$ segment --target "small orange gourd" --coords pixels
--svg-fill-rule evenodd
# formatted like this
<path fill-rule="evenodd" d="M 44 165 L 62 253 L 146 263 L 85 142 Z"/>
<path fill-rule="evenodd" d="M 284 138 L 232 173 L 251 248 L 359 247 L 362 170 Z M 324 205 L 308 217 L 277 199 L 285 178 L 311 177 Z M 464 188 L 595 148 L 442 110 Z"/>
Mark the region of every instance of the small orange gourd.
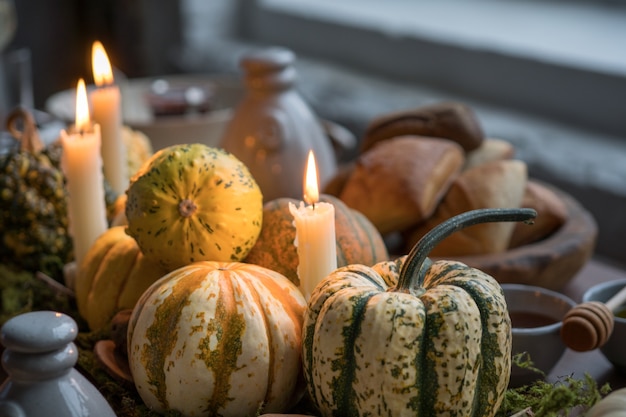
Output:
<path fill-rule="evenodd" d="M 118 311 L 126 309 L 132 309 L 143 292 L 153 283 L 168 272 L 157 263 L 146 258 L 141 251 L 136 241 L 126 233 L 124 226 L 116 226 L 106 230 L 91 246 L 77 272 L 76 289 L 76 300 L 79 313 L 87 322 L 90 329 L 95 330 L 104 328 Z"/>
<path fill-rule="evenodd" d="M 284 275 L 297 285 L 300 283 L 297 275 L 298 257 L 297 250 L 294 244 L 296 232 L 293 217 L 289 210 L 289 203 L 299 204 L 298 200 L 289 198 L 279 198 L 265 203 L 263 210 L 263 227 L 258 239 L 246 258 L 245 262 L 266 267 Z M 335 226 L 338 267 L 351 264 L 360 264 L 370 266 L 389 259 L 388 251 L 381 235 L 371 222 L 361 213 L 350 208 L 337 198 L 329 195 L 320 195 L 320 201 L 333 204 L 335 208 Z"/>

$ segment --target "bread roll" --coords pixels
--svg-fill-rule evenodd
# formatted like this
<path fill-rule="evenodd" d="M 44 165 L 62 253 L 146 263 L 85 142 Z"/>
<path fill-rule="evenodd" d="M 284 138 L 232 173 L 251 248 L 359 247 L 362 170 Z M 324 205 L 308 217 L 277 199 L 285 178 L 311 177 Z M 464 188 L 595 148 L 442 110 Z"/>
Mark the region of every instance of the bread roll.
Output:
<path fill-rule="evenodd" d="M 545 238 L 557 230 L 566 222 L 568 213 L 566 205 L 557 195 L 554 191 L 540 183 L 533 181 L 528 181 L 522 203 L 523 207 L 534 208 L 537 212 L 537 216 L 532 226 L 530 227 L 521 223 L 515 225 L 509 246 L 513 248 L 525 245 Z"/>
<path fill-rule="evenodd" d="M 340 197 L 348 206 L 361 212 L 384 234 L 405 229 L 431 216 L 443 196 L 454 179 L 459 174 L 464 162 L 463 150 L 457 143 L 447 140 L 413 136 L 403 136 L 381 142 L 360 156 L 340 193 Z"/>
<path fill-rule="evenodd" d="M 407 243 L 407 251 L 426 233 L 437 225 L 454 216 L 470 210 L 485 208 L 521 208 L 527 181 L 527 167 L 524 162 L 517 160 L 498 160 L 479 165 L 462 172 L 453 183 L 432 217 L 408 234 Z M 438 244 L 430 254 L 435 257 L 447 257 L 504 252 L 508 247 L 515 224 L 510 222 L 495 222 L 476 225 L 460 230 L 451 235 Z"/>
<path fill-rule="evenodd" d="M 340 165 L 337 170 L 335 174 L 324 186 L 322 192 L 333 196 L 338 197 L 343 189 L 356 164 L 354 161 L 350 161 L 350 162 Z"/>
<path fill-rule="evenodd" d="M 466 159 L 464 169 L 468 169 L 478 165 L 497 160 L 508 159 L 512 159 L 515 154 L 515 148 L 511 143 L 501 139 L 491 138 L 486 138 L 479 148 L 466 153 Z"/>
<path fill-rule="evenodd" d="M 383 115 L 373 120 L 367 128 L 361 144 L 362 153 L 379 142 L 390 138 L 407 135 L 415 135 L 448 139 L 459 143 L 465 151 L 470 151 L 479 147 L 484 139 L 483 129 L 472 109 L 463 103 L 455 102 L 441 102 L 413 109 L 405 110 Z"/>

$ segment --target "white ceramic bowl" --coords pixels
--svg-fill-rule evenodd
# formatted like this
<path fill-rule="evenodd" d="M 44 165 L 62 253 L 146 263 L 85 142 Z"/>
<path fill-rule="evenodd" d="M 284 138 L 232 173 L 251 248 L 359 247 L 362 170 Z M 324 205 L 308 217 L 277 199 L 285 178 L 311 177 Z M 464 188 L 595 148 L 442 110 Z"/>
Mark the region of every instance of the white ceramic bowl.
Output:
<path fill-rule="evenodd" d="M 614 366 L 617 371 L 626 375 L 626 351 L 624 348 L 626 345 L 626 318 L 614 317 L 614 328 L 612 333 L 607 342 L 599 349 L 604 355 Z M 606 302 L 615 294 L 626 285 L 626 279 L 620 279 L 606 282 L 593 286 L 586 291 L 583 296 L 583 302 L 594 301 Z"/>
<path fill-rule="evenodd" d="M 560 293 L 541 287 L 518 284 L 502 284 L 513 327 L 512 333 L 513 355 L 524 352 L 528 353 L 535 367 L 547 375 L 561 358 L 566 348 L 560 336 L 563 316 L 577 304 L 570 298 Z M 542 377 L 540 373 L 512 365 L 510 386 L 519 386 L 527 384 Z"/>
<path fill-rule="evenodd" d="M 123 122 L 130 127 L 143 132 L 149 137 L 155 150 L 179 143 L 204 143 L 210 146 L 219 146 L 223 132 L 244 92 L 243 86 L 236 77 L 201 75 L 175 75 L 170 76 L 121 80 L 119 84 L 123 99 L 122 106 Z M 203 113 L 189 113 L 181 115 L 155 116 L 149 103 L 148 97 L 156 80 L 166 82 L 171 89 L 187 87 L 196 87 L 212 91 L 211 110 Z M 60 91 L 48 98 L 45 105 L 46 111 L 69 124 L 74 122 L 76 89 Z M 95 88 L 91 85 L 88 90 Z"/>

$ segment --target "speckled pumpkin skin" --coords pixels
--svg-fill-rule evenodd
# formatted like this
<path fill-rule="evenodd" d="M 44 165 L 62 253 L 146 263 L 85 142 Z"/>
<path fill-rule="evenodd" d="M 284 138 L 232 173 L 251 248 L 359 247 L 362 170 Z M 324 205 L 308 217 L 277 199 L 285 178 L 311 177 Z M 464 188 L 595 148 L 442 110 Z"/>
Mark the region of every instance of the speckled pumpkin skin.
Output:
<path fill-rule="evenodd" d="M 139 300 L 130 318 L 128 333 L 129 347 L 128 353 L 130 369 L 138 392 L 148 406 L 160 413 L 175 409 L 185 416 L 254 416 L 261 410 L 268 413 L 283 413 L 301 397 L 305 386 L 301 382 L 301 337 L 303 313 L 306 306 L 305 300 L 295 285 L 282 275 L 259 266 L 240 263 L 210 262 L 205 261 L 192 264 L 174 271 L 152 285 Z"/>
<path fill-rule="evenodd" d="M 238 261 L 244 258 L 255 243 L 261 230 L 263 211 L 263 198 L 259 187 L 245 165 L 230 153 L 201 144 L 173 145 L 158 151 L 137 173 L 131 180 L 127 193 L 126 214 L 129 234 L 136 239 L 145 256 L 159 263 L 169 271 L 196 261 L 208 260 L 217 261 Z"/>
<path fill-rule="evenodd" d="M 296 231 L 292 215 L 289 210 L 289 203 L 299 205 L 299 200 L 287 198 L 280 198 L 265 203 L 263 211 L 263 228 L 255 245 L 246 257 L 245 262 L 263 266 L 281 273 L 299 286 L 299 279 L 297 274 L 298 258 L 297 249 L 294 244 Z M 353 264 L 372 265 L 389 259 L 388 252 L 382 237 L 378 231 L 368 219 L 361 213 L 346 206 L 341 200 L 329 195 L 321 195 L 319 200 L 335 205 L 335 225 L 337 256 L 337 267 Z"/>
<path fill-rule="evenodd" d="M 303 338 L 303 356 L 304 372 L 310 396 L 324 416 L 356 416 L 387 415 L 396 417 L 421 416 L 464 416 L 489 417 L 495 415 L 504 397 L 510 376 L 511 356 L 511 325 L 503 293 L 496 280 L 480 271 L 454 261 L 438 261 L 428 266 L 423 284 L 408 291 L 394 291 L 404 257 L 396 261 L 380 263 L 371 268 L 361 265 L 352 265 L 338 269 L 322 281 L 313 292 L 305 316 Z"/>

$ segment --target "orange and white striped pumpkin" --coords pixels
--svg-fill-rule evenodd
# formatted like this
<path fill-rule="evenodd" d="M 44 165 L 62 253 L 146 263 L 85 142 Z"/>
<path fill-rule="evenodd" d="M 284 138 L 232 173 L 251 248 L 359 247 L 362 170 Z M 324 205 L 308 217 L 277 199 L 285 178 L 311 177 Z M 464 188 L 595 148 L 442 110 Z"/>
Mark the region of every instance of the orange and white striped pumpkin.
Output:
<path fill-rule="evenodd" d="M 260 411 L 277 413 L 284 412 L 300 398 L 304 390 L 301 375 L 301 336 L 303 317 L 306 302 L 296 286 L 281 274 L 259 266 L 241 263 L 202 261 L 174 270 L 156 282 L 143 294 L 133 311 L 128 328 L 128 352 L 130 369 L 138 392 L 147 406 L 158 412 L 176 410 L 186 416 L 236 416 L 255 415 Z"/>

